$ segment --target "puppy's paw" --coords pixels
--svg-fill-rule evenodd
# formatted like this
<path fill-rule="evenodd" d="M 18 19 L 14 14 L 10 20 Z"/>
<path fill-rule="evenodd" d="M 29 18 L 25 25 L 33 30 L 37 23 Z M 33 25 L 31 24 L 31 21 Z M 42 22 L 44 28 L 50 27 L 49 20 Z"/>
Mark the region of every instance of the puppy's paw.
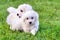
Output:
<path fill-rule="evenodd" d="M 35 30 L 31 30 L 31 32 L 34 36 L 36 33 L 36 31 Z"/>
<path fill-rule="evenodd" d="M 12 27 L 9 28 L 14 31 L 16 30 L 16 29 Z"/>

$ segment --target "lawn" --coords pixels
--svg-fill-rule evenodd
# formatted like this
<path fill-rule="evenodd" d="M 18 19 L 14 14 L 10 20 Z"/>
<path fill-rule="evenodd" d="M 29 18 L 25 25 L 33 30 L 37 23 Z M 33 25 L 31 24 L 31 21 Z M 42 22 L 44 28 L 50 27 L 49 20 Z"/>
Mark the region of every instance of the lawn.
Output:
<path fill-rule="evenodd" d="M 0 40 L 60 40 L 60 0 L 0 0 Z M 6 18 L 8 14 L 7 9 L 7 8 L 11 6 L 17 8 L 20 4 L 24 4 L 22 3 L 26 3 L 31 5 L 35 11 L 37 11 L 39 15 L 39 21 L 40 25 L 39 26 L 39 30 L 35 36 L 31 35 L 30 33 L 26 33 L 18 31 L 13 31 L 9 29 L 9 26 L 6 22 Z"/>

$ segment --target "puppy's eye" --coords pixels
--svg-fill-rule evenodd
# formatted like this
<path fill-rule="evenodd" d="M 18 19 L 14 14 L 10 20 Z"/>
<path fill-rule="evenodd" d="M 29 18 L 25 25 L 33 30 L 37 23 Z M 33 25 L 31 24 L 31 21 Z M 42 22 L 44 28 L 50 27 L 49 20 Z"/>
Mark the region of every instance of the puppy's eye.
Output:
<path fill-rule="evenodd" d="M 19 14 L 16 15 L 19 16 Z"/>
<path fill-rule="evenodd" d="M 23 10 L 19 10 L 22 12 L 23 12 Z"/>
<path fill-rule="evenodd" d="M 28 20 L 30 18 L 25 18 Z"/>
<path fill-rule="evenodd" d="M 33 17 L 30 18 L 33 19 Z"/>

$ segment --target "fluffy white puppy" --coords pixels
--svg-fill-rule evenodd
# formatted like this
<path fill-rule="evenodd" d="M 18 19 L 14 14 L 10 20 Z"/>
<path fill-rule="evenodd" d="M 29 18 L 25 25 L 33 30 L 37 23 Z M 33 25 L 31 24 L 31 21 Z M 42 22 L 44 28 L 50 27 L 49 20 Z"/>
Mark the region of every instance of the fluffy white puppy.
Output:
<path fill-rule="evenodd" d="M 14 13 L 12 13 L 7 16 L 7 18 L 6 22 L 10 25 L 10 29 L 14 31 L 17 30 L 21 30 L 21 26 L 20 28 L 21 24 L 20 24 L 22 20 L 22 19 L 18 17 L 20 16 L 17 16 L 17 12 Z"/>
<path fill-rule="evenodd" d="M 8 9 L 7 7 L 7 11 L 10 13 L 7 17 L 7 20 L 6 21 L 9 26 L 10 24 L 10 29 L 14 31 L 16 30 L 20 30 L 22 28 L 19 29 L 20 26 L 19 25 L 21 24 L 17 25 L 19 21 L 20 22 L 21 21 L 20 18 L 19 14 L 17 13 L 17 9 L 16 9 L 13 7 L 9 7 Z"/>
<path fill-rule="evenodd" d="M 29 32 L 33 34 L 34 36 L 38 30 L 39 26 L 39 21 L 37 12 L 33 11 L 29 11 L 27 12 L 22 16 L 22 21 L 23 19 L 22 23 L 22 27 L 24 32 Z"/>
<path fill-rule="evenodd" d="M 24 13 L 28 11 L 33 10 L 31 5 L 27 4 L 23 4 L 19 5 L 17 9 L 18 13 L 20 16 Z"/>

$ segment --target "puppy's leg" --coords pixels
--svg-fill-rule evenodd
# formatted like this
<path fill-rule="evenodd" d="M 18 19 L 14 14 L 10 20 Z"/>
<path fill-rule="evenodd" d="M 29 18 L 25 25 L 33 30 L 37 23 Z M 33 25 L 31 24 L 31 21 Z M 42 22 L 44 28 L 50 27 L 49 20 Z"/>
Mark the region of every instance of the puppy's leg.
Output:
<path fill-rule="evenodd" d="M 34 36 L 36 34 L 36 30 L 34 29 L 32 29 L 31 32 Z"/>
<path fill-rule="evenodd" d="M 11 27 L 10 25 L 10 29 L 14 31 L 19 29 L 18 28 L 16 25 L 12 25 Z"/>
<path fill-rule="evenodd" d="M 30 32 L 29 29 L 30 28 L 24 27 L 23 26 L 23 31 L 26 32 Z"/>
<path fill-rule="evenodd" d="M 34 36 L 38 30 L 38 26 L 37 26 L 35 27 L 31 30 L 31 32 Z"/>
<path fill-rule="evenodd" d="M 10 29 L 14 31 L 16 30 L 14 26 L 10 26 Z"/>

